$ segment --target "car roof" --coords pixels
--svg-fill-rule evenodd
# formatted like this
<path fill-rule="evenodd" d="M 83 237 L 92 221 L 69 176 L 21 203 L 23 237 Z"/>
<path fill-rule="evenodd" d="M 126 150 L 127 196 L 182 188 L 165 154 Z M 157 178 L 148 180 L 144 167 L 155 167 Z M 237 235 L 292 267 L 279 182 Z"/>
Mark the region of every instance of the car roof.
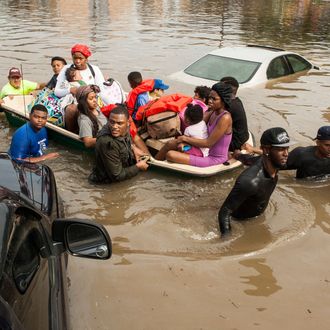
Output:
<path fill-rule="evenodd" d="M 219 56 L 229 57 L 244 60 L 258 62 L 262 63 L 266 61 L 281 55 L 287 54 L 291 53 L 281 49 L 270 47 L 253 45 L 249 45 L 244 47 L 242 46 L 225 47 L 217 49 L 207 54 Z"/>

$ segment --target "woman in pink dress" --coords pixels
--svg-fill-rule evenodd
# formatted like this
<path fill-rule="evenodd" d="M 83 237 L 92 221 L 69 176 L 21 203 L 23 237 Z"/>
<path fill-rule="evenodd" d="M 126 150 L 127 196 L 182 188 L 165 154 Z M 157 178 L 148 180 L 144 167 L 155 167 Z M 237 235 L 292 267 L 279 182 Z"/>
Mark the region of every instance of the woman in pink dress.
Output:
<path fill-rule="evenodd" d="M 230 86 L 221 82 L 220 82 L 213 85 L 209 97 L 208 105 L 210 109 L 204 114 L 204 119 L 207 124 L 208 136 L 206 139 L 198 139 L 186 136 L 180 136 L 176 139 L 168 142 L 156 155 L 156 159 L 161 160 L 165 159 L 171 162 L 184 164 L 201 167 L 206 167 L 221 164 L 228 160 L 228 151 L 232 136 L 232 119 L 230 114 L 227 110 L 230 105 L 232 91 Z M 200 148 L 209 148 L 209 154 L 206 158 L 177 151 L 177 146 L 181 143 L 188 144 Z"/>

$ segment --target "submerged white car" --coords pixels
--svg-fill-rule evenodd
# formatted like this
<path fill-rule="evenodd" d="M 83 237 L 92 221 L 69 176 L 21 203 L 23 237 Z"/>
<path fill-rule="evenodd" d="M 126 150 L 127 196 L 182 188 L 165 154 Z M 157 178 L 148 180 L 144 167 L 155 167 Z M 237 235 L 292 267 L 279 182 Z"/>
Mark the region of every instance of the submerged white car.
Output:
<path fill-rule="evenodd" d="M 190 65 L 182 71 L 170 75 L 170 78 L 179 81 L 196 86 L 201 85 L 211 86 L 222 78 L 228 76 L 236 78 L 242 87 L 251 87 L 262 84 L 266 84 L 270 80 L 290 75 L 299 72 L 307 71 L 311 69 L 319 69 L 306 59 L 295 53 L 272 47 L 251 45 L 244 46 L 226 47 L 215 50 L 202 57 Z"/>

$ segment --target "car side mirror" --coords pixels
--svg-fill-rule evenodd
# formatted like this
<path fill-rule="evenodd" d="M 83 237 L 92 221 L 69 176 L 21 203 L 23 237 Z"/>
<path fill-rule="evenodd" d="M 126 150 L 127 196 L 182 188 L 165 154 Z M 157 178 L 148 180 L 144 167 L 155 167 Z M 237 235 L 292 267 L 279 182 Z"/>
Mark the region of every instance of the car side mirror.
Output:
<path fill-rule="evenodd" d="M 73 219 L 56 219 L 52 225 L 52 237 L 54 242 L 54 246 L 58 253 L 60 253 L 66 250 L 67 251 L 74 256 L 106 260 L 110 258 L 112 253 L 111 239 L 105 228 L 101 225 L 89 220 Z"/>

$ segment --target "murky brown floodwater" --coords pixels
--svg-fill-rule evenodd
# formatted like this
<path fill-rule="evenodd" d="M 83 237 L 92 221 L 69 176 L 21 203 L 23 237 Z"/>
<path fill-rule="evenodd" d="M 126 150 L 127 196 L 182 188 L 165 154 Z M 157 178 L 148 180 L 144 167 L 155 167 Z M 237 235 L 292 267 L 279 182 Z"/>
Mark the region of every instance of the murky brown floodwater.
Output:
<path fill-rule="evenodd" d="M 113 239 L 114 255 L 110 261 L 100 262 L 70 259 L 69 276 L 71 280 L 70 294 L 73 329 L 276 329 L 329 329 L 328 315 L 330 274 L 328 269 L 330 222 L 329 182 L 296 181 L 290 172 L 281 174 L 278 186 L 264 215 L 252 221 L 233 224 L 233 235 L 227 240 L 219 240 L 217 211 L 230 190 L 240 170 L 206 179 L 197 179 L 151 170 L 123 183 L 101 187 L 88 185 L 86 179 L 93 162 L 92 156 L 54 144 L 51 148 L 61 153 L 61 158 L 50 163 L 55 173 L 68 216 L 94 219 L 106 225 Z M 171 85 L 169 92 L 192 93 L 193 87 L 169 80 L 167 75 L 179 70 L 208 51 L 220 46 L 251 44 L 264 44 L 289 49 L 302 54 L 320 66 L 321 70 L 282 81 L 265 89 L 241 90 L 240 94 L 248 114 L 250 128 L 258 140 L 262 131 L 271 126 L 283 126 L 300 145 L 310 145 L 319 126 L 330 124 L 330 88 L 330 1 L 288 0 L 195 1 L 181 0 L 127 1 L 3 0 L 0 5 L 0 84 L 5 84 L 9 67 L 22 65 L 26 79 L 44 81 L 51 77 L 50 58 L 56 54 L 69 58 L 70 47 L 77 42 L 89 43 L 93 51 L 92 62 L 99 65 L 105 75 L 115 77 L 128 89 L 126 77 L 130 71 L 139 70 L 146 77 L 160 77 Z M 9 128 L 4 116 L 0 115 L 0 151 L 8 148 L 13 130 Z"/>

